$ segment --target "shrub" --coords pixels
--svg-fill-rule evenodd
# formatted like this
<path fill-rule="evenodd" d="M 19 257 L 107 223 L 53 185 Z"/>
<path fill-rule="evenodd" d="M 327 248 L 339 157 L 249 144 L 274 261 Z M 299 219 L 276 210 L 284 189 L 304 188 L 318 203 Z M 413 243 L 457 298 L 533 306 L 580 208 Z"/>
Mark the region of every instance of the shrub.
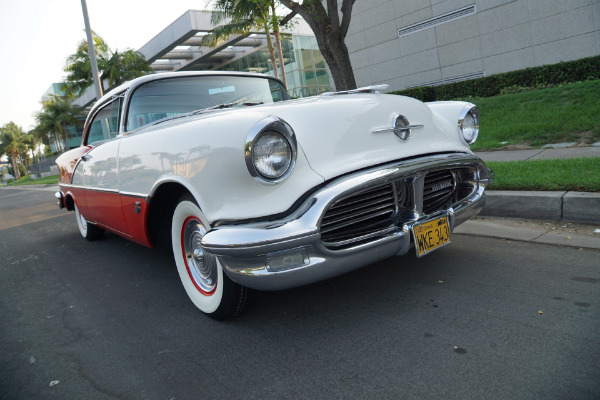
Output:
<path fill-rule="evenodd" d="M 413 97 L 423 101 L 429 101 L 459 99 L 478 97 L 490 97 L 505 93 L 514 93 L 514 92 L 566 83 L 588 80 L 600 79 L 600 55 L 577 60 L 513 71 L 465 81 L 451 83 L 446 85 L 434 86 L 425 86 L 390 92 L 390 94 L 395 94 Z"/>

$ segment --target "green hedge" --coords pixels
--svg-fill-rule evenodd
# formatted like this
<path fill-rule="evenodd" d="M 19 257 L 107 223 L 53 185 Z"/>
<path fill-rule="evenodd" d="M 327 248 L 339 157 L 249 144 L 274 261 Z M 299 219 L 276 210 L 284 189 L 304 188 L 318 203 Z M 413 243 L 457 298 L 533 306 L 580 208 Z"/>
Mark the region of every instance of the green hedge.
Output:
<path fill-rule="evenodd" d="M 390 92 L 390 94 L 395 94 L 413 97 L 422 101 L 430 101 L 460 99 L 476 97 L 489 97 L 511 92 L 520 91 L 525 88 L 536 88 L 565 83 L 596 79 L 600 79 L 600 55 L 573 61 L 535 67 L 493 75 L 486 77 L 437 86 L 425 86 Z"/>

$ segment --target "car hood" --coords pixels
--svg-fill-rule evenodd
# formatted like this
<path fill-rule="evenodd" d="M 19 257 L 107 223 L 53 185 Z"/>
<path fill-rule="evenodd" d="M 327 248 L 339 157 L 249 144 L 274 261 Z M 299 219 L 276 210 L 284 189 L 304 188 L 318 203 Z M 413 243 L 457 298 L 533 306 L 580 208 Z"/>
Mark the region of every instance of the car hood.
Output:
<path fill-rule="evenodd" d="M 287 121 L 295 131 L 299 145 L 303 150 L 312 169 L 326 180 L 353 171 L 374 165 L 419 155 L 446 152 L 471 152 L 459 136 L 457 125 L 445 120 L 433 112 L 426 104 L 411 98 L 400 96 L 370 93 L 361 94 L 321 96 L 256 107 L 253 111 L 267 112 Z M 373 132 L 392 127 L 398 113 L 406 117 L 411 125 L 423 125 L 423 128 L 412 129 L 410 137 L 407 141 L 401 140 L 390 131 L 383 133 Z"/>
<path fill-rule="evenodd" d="M 271 104 L 212 111 L 193 116 L 164 122 L 159 127 L 192 123 L 199 123 L 209 130 L 235 136 L 242 132 L 249 132 L 257 121 L 272 114 L 288 122 L 296 134 L 298 144 L 305 156 L 312 170 L 326 180 L 371 166 L 422 155 L 446 152 L 460 152 L 472 154 L 468 146 L 461 138 L 457 127 L 458 111 L 454 122 L 449 121 L 420 101 L 407 97 L 372 93 L 341 95 L 325 95 Z M 400 140 L 392 131 L 374 133 L 378 130 L 391 129 L 398 114 L 405 116 L 410 125 L 423 125 L 422 128 L 412 129 L 408 140 Z M 145 131 L 159 129 L 156 125 L 144 129 Z M 231 132 L 232 122 L 238 128 Z M 240 140 L 239 147 L 245 144 Z"/>

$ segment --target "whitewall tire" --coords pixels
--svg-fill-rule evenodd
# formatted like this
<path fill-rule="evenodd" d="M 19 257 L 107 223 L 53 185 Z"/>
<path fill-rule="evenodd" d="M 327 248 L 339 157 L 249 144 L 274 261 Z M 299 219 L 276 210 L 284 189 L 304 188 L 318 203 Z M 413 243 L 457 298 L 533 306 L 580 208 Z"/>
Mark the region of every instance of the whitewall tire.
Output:
<path fill-rule="evenodd" d="M 88 223 L 85 217 L 80 213 L 79 209 L 76 204 L 74 205 L 77 225 L 82 236 L 86 239 L 92 241 L 101 238 L 104 234 L 104 229 L 100 228 L 95 225 Z"/>
<path fill-rule="evenodd" d="M 173 254 L 180 278 L 188 296 L 197 308 L 214 319 L 221 320 L 238 315 L 245 306 L 248 294 L 248 289 L 233 282 L 223 272 L 223 268 L 216 257 L 205 252 L 201 245 L 202 238 L 210 226 L 204 215 L 191 196 L 183 196 L 174 211 L 171 230 Z"/>

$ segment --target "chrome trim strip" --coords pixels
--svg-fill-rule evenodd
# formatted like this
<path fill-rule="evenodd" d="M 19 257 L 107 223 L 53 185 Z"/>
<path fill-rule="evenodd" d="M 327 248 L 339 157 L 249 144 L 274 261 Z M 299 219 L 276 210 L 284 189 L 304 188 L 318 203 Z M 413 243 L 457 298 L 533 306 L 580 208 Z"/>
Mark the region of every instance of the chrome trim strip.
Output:
<path fill-rule="evenodd" d="M 146 199 L 150 195 L 140 193 L 121 191 L 117 189 L 111 189 L 92 187 L 78 185 L 68 184 L 62 183 L 58 185 L 64 188 L 69 188 L 86 190 L 91 191 L 111 193 L 129 197 L 142 198 Z"/>
<path fill-rule="evenodd" d="M 376 134 L 385 133 L 393 133 L 405 131 L 409 131 L 412 129 L 419 129 L 424 127 L 424 125 L 422 124 L 417 124 L 415 125 L 409 125 L 404 127 L 398 128 L 385 128 L 373 130 L 372 133 Z"/>
<path fill-rule="evenodd" d="M 147 194 L 143 194 L 139 193 L 131 192 L 120 191 L 119 194 L 123 196 L 130 197 L 139 198 L 143 198 L 145 199 L 149 197 Z"/>
<path fill-rule="evenodd" d="M 448 214 L 451 229 L 478 213 L 485 203 L 484 189 L 491 180 L 486 165 L 474 155 L 461 153 L 426 156 L 417 159 L 389 164 L 354 173 L 331 182 L 308 198 L 297 210 L 287 217 L 276 221 L 250 223 L 243 225 L 221 225 L 206 233 L 202 242 L 202 248 L 218 257 L 229 277 L 242 285 L 261 290 L 274 290 L 294 287 L 328 278 L 397 254 L 405 254 L 411 247 L 410 226 L 424 218 L 431 218 L 440 213 Z M 321 239 L 320 224 L 326 210 L 336 201 L 352 193 L 399 179 L 411 182 L 414 191 L 406 204 L 415 206 L 393 228 L 380 234 L 380 238 L 348 248 L 333 251 L 325 247 Z M 423 186 L 423 175 L 431 169 L 448 168 L 457 168 L 463 166 L 471 166 L 477 169 L 475 189 L 468 197 L 448 210 L 439 211 L 430 215 L 423 215 L 421 193 Z M 302 247 L 308 249 L 309 264 L 283 271 L 269 271 L 265 264 L 271 254 Z"/>
<path fill-rule="evenodd" d="M 112 189 L 100 188 L 83 186 L 79 185 L 67 184 L 59 184 L 59 186 L 77 189 L 81 189 L 85 190 L 112 193 L 118 193 L 120 192 L 116 189 Z"/>
<path fill-rule="evenodd" d="M 350 90 L 339 91 L 333 92 L 326 92 L 321 95 L 326 96 L 343 95 L 347 94 L 368 93 L 373 93 L 378 94 L 382 91 L 387 90 L 390 86 L 387 84 L 383 84 L 377 85 L 368 86 Z"/>
<path fill-rule="evenodd" d="M 411 129 L 419 129 L 425 126 L 422 124 L 415 124 L 411 125 L 406 117 L 398 113 L 394 118 L 392 123 L 392 127 L 388 128 L 376 129 L 372 131 L 373 134 L 388 133 L 390 132 L 395 134 L 396 137 L 402 141 L 406 141 L 410 138 L 411 134 Z"/>

